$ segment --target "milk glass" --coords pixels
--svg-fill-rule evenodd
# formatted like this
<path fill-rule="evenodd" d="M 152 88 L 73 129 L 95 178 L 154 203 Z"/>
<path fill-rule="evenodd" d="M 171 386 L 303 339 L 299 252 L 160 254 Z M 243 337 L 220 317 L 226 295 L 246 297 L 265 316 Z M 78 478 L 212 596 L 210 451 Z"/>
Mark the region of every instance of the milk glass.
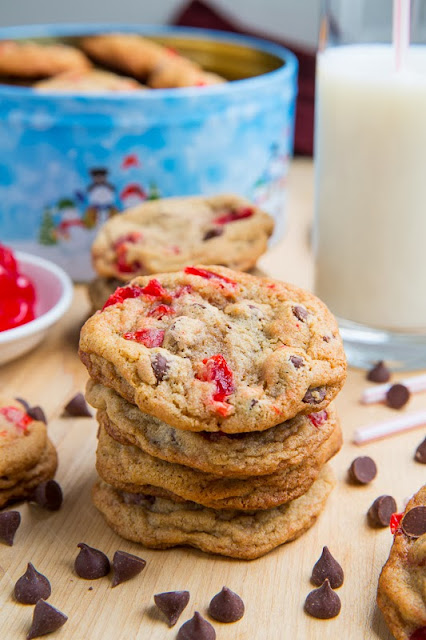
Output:
<path fill-rule="evenodd" d="M 324 3 L 317 61 L 315 143 L 315 218 L 314 239 L 316 258 L 315 292 L 337 316 L 349 361 L 352 365 L 368 367 L 376 360 L 383 359 L 396 369 L 426 368 L 426 45 L 426 0 L 411 3 L 411 44 L 398 71 L 392 44 L 392 0 L 330 0 Z"/>

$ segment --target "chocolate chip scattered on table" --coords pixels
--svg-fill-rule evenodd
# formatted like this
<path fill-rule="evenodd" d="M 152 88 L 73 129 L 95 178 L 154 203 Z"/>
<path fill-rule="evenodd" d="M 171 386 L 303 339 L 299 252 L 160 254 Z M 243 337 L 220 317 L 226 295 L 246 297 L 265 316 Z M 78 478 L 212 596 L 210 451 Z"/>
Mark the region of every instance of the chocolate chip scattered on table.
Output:
<path fill-rule="evenodd" d="M 377 476 L 377 466 L 373 459 L 368 456 L 361 456 L 354 459 L 349 467 L 348 474 L 349 479 L 355 484 L 365 485 L 369 483 Z"/>
<path fill-rule="evenodd" d="M 245 608 L 243 601 L 240 596 L 224 586 L 220 592 L 213 597 L 209 605 L 208 611 L 210 616 L 217 621 L 224 623 L 230 623 L 238 621 L 243 617 Z"/>
<path fill-rule="evenodd" d="M 313 617 L 321 619 L 328 619 L 336 617 L 340 613 L 341 607 L 341 602 L 339 596 L 333 591 L 327 578 L 320 587 L 310 592 L 305 601 L 305 611 Z"/>
<path fill-rule="evenodd" d="M 389 381 L 391 376 L 391 372 L 390 371 L 383 361 L 379 361 L 367 372 L 367 380 L 377 383 L 384 383 Z"/>
<path fill-rule="evenodd" d="M 14 596 L 16 601 L 22 604 L 36 604 L 40 599 L 47 600 L 51 594 L 51 586 L 48 578 L 36 570 L 32 563 L 28 563 L 27 570 L 17 581 L 14 588 Z"/>
<path fill-rule="evenodd" d="M 332 555 L 327 546 L 324 546 L 321 556 L 314 566 L 312 571 L 311 580 L 312 583 L 317 586 L 321 586 L 326 579 L 328 579 L 332 589 L 336 589 L 342 585 L 344 580 L 344 573 L 342 567 Z"/>
<path fill-rule="evenodd" d="M 190 597 L 190 593 L 185 590 L 179 591 L 165 592 L 154 595 L 154 601 L 159 610 L 164 614 L 170 627 L 174 626 L 177 622 L 180 616 L 188 604 Z"/>
<path fill-rule="evenodd" d="M 79 543 L 77 546 L 81 549 L 75 560 L 74 565 L 75 571 L 79 577 L 89 580 L 94 580 L 106 576 L 110 570 L 110 564 L 107 556 L 103 552 L 84 543 Z"/>

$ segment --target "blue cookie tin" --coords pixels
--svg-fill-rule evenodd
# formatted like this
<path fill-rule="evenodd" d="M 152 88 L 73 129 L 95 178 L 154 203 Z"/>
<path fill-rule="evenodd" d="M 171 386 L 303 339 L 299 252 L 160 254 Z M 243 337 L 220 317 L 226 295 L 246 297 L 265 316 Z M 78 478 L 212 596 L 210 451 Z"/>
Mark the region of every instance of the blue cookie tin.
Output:
<path fill-rule="evenodd" d="M 65 269 L 76 281 L 91 280 L 90 248 L 98 229 L 109 217 L 146 200 L 169 196 L 234 192 L 247 197 L 274 215 L 276 222 L 275 238 L 284 230 L 284 205 L 288 165 L 292 154 L 297 86 L 297 59 L 288 50 L 265 41 L 213 31 L 173 27 L 101 24 L 97 25 L 41 25 L 0 29 L 0 39 L 52 39 L 73 43 L 73 37 L 114 31 L 140 33 L 197 58 L 210 69 L 236 80 L 213 86 L 131 92 L 85 94 L 81 93 L 39 92 L 29 87 L 0 84 L 0 242 L 54 261 Z"/>

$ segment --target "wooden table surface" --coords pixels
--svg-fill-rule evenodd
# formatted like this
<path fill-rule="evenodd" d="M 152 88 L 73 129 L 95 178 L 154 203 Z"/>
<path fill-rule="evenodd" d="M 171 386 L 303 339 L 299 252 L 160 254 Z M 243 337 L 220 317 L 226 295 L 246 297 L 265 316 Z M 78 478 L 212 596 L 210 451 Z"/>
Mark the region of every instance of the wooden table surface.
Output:
<path fill-rule="evenodd" d="M 367 385 L 363 372 L 351 370 L 345 388 L 337 399 L 345 440 L 342 450 L 332 463 L 337 475 L 337 486 L 317 524 L 301 538 L 255 561 L 245 562 L 207 555 L 192 549 L 148 550 L 121 539 L 109 529 L 90 501 L 90 490 L 95 477 L 96 424 L 94 419 L 61 418 L 62 408 L 76 392 L 84 389 L 87 373 L 76 356 L 79 328 L 89 312 L 84 287 L 76 287 L 74 302 L 69 312 L 37 349 L 14 362 L 0 368 L 0 382 L 3 393 L 23 397 L 43 407 L 49 419 L 49 433 L 58 450 L 60 460 L 57 478 L 64 490 L 64 504 L 59 512 L 49 513 L 27 504 L 18 507 L 22 515 L 22 523 L 12 548 L 0 544 L 0 640 L 24 639 L 34 608 L 14 603 L 12 593 L 14 584 L 30 562 L 50 579 L 53 591 L 49 601 L 70 617 L 65 626 L 50 637 L 65 640 L 166 640 L 175 638 L 179 624 L 171 631 L 153 610 L 153 594 L 164 591 L 187 588 L 192 598 L 180 621 L 185 621 L 198 609 L 204 616 L 211 597 L 225 584 L 241 595 L 246 605 L 246 614 L 240 622 L 230 625 L 215 623 L 218 640 L 319 640 L 324 638 L 352 640 L 391 639 L 375 603 L 375 594 L 379 572 L 388 555 L 392 540 L 389 530 L 372 530 L 366 525 L 365 514 L 374 499 L 384 493 L 394 495 L 399 507 L 425 480 L 425 467 L 413 461 L 413 452 L 425 434 L 424 428 L 359 448 L 350 443 L 354 428 L 377 420 L 395 417 L 395 412 L 381 405 L 363 406 L 359 404 L 360 391 Z M 312 213 L 312 163 L 306 159 L 293 162 L 289 178 L 288 223 L 286 237 L 262 259 L 260 266 L 271 275 L 307 287 L 311 286 L 313 268 L 309 245 L 309 235 Z M 140 576 L 111 590 L 109 578 L 90 582 L 79 579 L 72 570 L 78 543 L 82 541 L 101 549 L 111 558 L 115 550 L 121 549 L 141 555 L 148 563 Z M 341 615 L 330 621 L 313 620 L 302 611 L 305 597 L 312 588 L 309 581 L 310 573 L 325 544 L 345 568 L 345 582 L 338 592 L 342 602 Z M 378 476 L 368 487 L 355 487 L 346 483 L 347 468 L 356 455 L 371 455 L 378 464 Z M 426 394 L 418 394 L 410 400 L 409 409 L 426 409 Z"/>

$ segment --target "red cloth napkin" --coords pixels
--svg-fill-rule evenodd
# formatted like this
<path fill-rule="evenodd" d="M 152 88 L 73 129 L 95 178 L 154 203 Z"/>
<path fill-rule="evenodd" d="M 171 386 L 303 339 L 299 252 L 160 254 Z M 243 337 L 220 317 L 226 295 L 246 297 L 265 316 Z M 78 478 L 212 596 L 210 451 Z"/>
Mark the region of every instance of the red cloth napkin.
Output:
<path fill-rule="evenodd" d="M 303 49 L 287 41 L 278 40 L 266 34 L 250 30 L 236 23 L 225 15 L 201 0 L 192 0 L 174 17 L 172 24 L 177 25 L 213 29 L 248 35 L 267 39 L 286 47 L 294 53 L 299 60 L 299 75 L 298 79 L 299 89 L 297 101 L 295 137 L 295 154 L 312 155 L 313 151 L 314 96 L 315 90 L 315 51 Z"/>

